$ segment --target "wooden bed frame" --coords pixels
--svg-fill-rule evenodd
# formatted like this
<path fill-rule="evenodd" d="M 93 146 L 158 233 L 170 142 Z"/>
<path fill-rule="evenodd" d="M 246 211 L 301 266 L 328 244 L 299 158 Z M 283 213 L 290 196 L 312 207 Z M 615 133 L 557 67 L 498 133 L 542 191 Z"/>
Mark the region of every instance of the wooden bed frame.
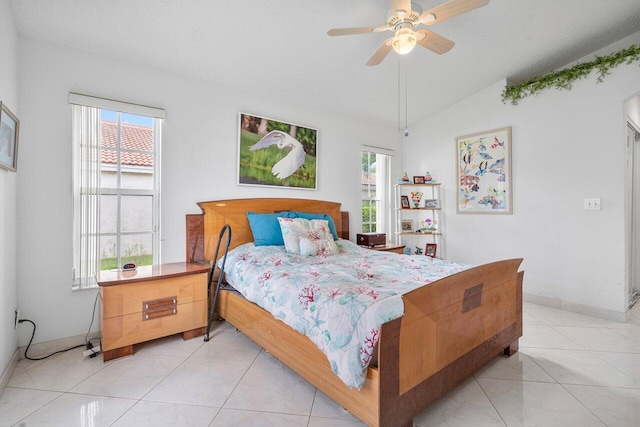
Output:
<path fill-rule="evenodd" d="M 331 371 L 327 358 L 307 337 L 295 331 L 258 306 L 246 300 L 234 292 L 220 291 L 216 310 L 219 315 L 339 404 L 370 426 L 412 426 L 412 419 L 428 405 L 500 353 L 510 356 L 518 350 L 518 340 L 522 335 L 522 288 L 523 272 L 517 272 L 523 259 L 512 259 L 479 266 L 445 278 L 405 294 L 403 298 L 405 315 L 381 326 L 377 350 L 377 364 L 368 368 L 366 381 L 361 390 L 349 388 Z M 202 215 L 187 215 L 187 261 L 209 261 L 213 258 L 219 232 L 224 224 L 230 224 L 232 231 L 231 248 L 253 240 L 245 212 L 272 212 L 292 210 L 331 214 L 344 239 L 349 230 L 338 203 L 311 200 L 274 198 L 268 199 L 246 199 L 199 202 Z"/>

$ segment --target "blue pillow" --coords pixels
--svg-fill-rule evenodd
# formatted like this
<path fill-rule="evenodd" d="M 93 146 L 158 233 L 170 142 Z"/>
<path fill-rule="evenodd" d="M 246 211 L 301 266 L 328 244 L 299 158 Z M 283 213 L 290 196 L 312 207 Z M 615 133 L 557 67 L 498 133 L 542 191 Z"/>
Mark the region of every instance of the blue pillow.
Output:
<path fill-rule="evenodd" d="M 310 220 L 315 219 L 323 219 L 328 221 L 329 229 L 333 236 L 334 240 L 338 240 L 338 236 L 335 224 L 333 219 L 330 215 L 326 214 L 310 213 L 306 212 L 292 211 L 288 213 L 292 215 L 290 218 L 302 218 Z"/>
<path fill-rule="evenodd" d="M 259 246 L 284 245 L 281 229 L 277 217 L 292 218 L 291 212 L 285 211 L 284 212 L 272 213 L 261 213 L 247 212 L 247 216 L 254 239 L 255 246 Z"/>

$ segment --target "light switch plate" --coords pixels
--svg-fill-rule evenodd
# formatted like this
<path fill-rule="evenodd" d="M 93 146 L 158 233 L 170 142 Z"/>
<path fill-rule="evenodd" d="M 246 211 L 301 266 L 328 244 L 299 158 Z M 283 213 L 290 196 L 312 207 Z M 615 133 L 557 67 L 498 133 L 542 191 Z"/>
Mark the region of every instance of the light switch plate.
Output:
<path fill-rule="evenodd" d="M 587 210 L 600 210 L 601 208 L 601 199 L 599 198 L 587 198 L 589 199 L 584 199 L 584 209 Z"/>

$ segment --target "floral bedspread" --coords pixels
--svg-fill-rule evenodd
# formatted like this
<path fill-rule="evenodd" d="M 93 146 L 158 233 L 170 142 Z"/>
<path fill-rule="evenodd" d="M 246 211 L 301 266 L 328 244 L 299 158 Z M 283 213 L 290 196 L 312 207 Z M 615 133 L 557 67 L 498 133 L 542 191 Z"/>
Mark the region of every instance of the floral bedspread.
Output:
<path fill-rule="evenodd" d="M 471 267 L 420 255 L 400 255 L 393 253 L 364 249 L 347 240 L 338 240 L 339 254 L 325 257 L 316 256 L 306 257 L 287 253 L 282 246 L 254 246 L 253 242 L 242 245 L 229 252 L 225 268 L 228 282 L 238 290 L 245 298 L 264 308 L 286 324 L 309 337 L 328 357 L 332 370 L 350 387 L 361 388 L 365 380 L 366 370 L 376 345 L 381 324 L 402 316 L 404 311 L 401 295 L 421 286 Z"/>

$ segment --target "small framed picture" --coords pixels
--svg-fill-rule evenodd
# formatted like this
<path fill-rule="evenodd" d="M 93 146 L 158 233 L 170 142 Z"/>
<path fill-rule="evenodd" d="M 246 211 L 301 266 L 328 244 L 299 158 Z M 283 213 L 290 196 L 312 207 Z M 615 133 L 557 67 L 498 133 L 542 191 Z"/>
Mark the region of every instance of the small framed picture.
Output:
<path fill-rule="evenodd" d="M 425 249 L 425 255 L 430 257 L 434 258 L 436 257 L 437 245 L 438 244 L 432 243 L 427 243 Z"/>
<path fill-rule="evenodd" d="M 402 209 L 410 209 L 410 205 L 408 196 L 404 195 L 402 195 L 401 198 L 401 205 Z"/>
<path fill-rule="evenodd" d="M 6 106 L 0 102 L 0 167 L 15 172 L 17 168 L 17 156 L 19 133 L 19 121 Z"/>
<path fill-rule="evenodd" d="M 432 208 L 436 209 L 439 207 L 439 203 L 438 199 L 425 199 L 425 208 Z"/>
<path fill-rule="evenodd" d="M 425 177 L 423 176 L 413 176 L 413 183 L 416 184 L 424 184 L 425 182 Z"/>
<path fill-rule="evenodd" d="M 413 220 L 401 220 L 401 231 L 404 232 L 412 232 L 414 231 Z"/>

